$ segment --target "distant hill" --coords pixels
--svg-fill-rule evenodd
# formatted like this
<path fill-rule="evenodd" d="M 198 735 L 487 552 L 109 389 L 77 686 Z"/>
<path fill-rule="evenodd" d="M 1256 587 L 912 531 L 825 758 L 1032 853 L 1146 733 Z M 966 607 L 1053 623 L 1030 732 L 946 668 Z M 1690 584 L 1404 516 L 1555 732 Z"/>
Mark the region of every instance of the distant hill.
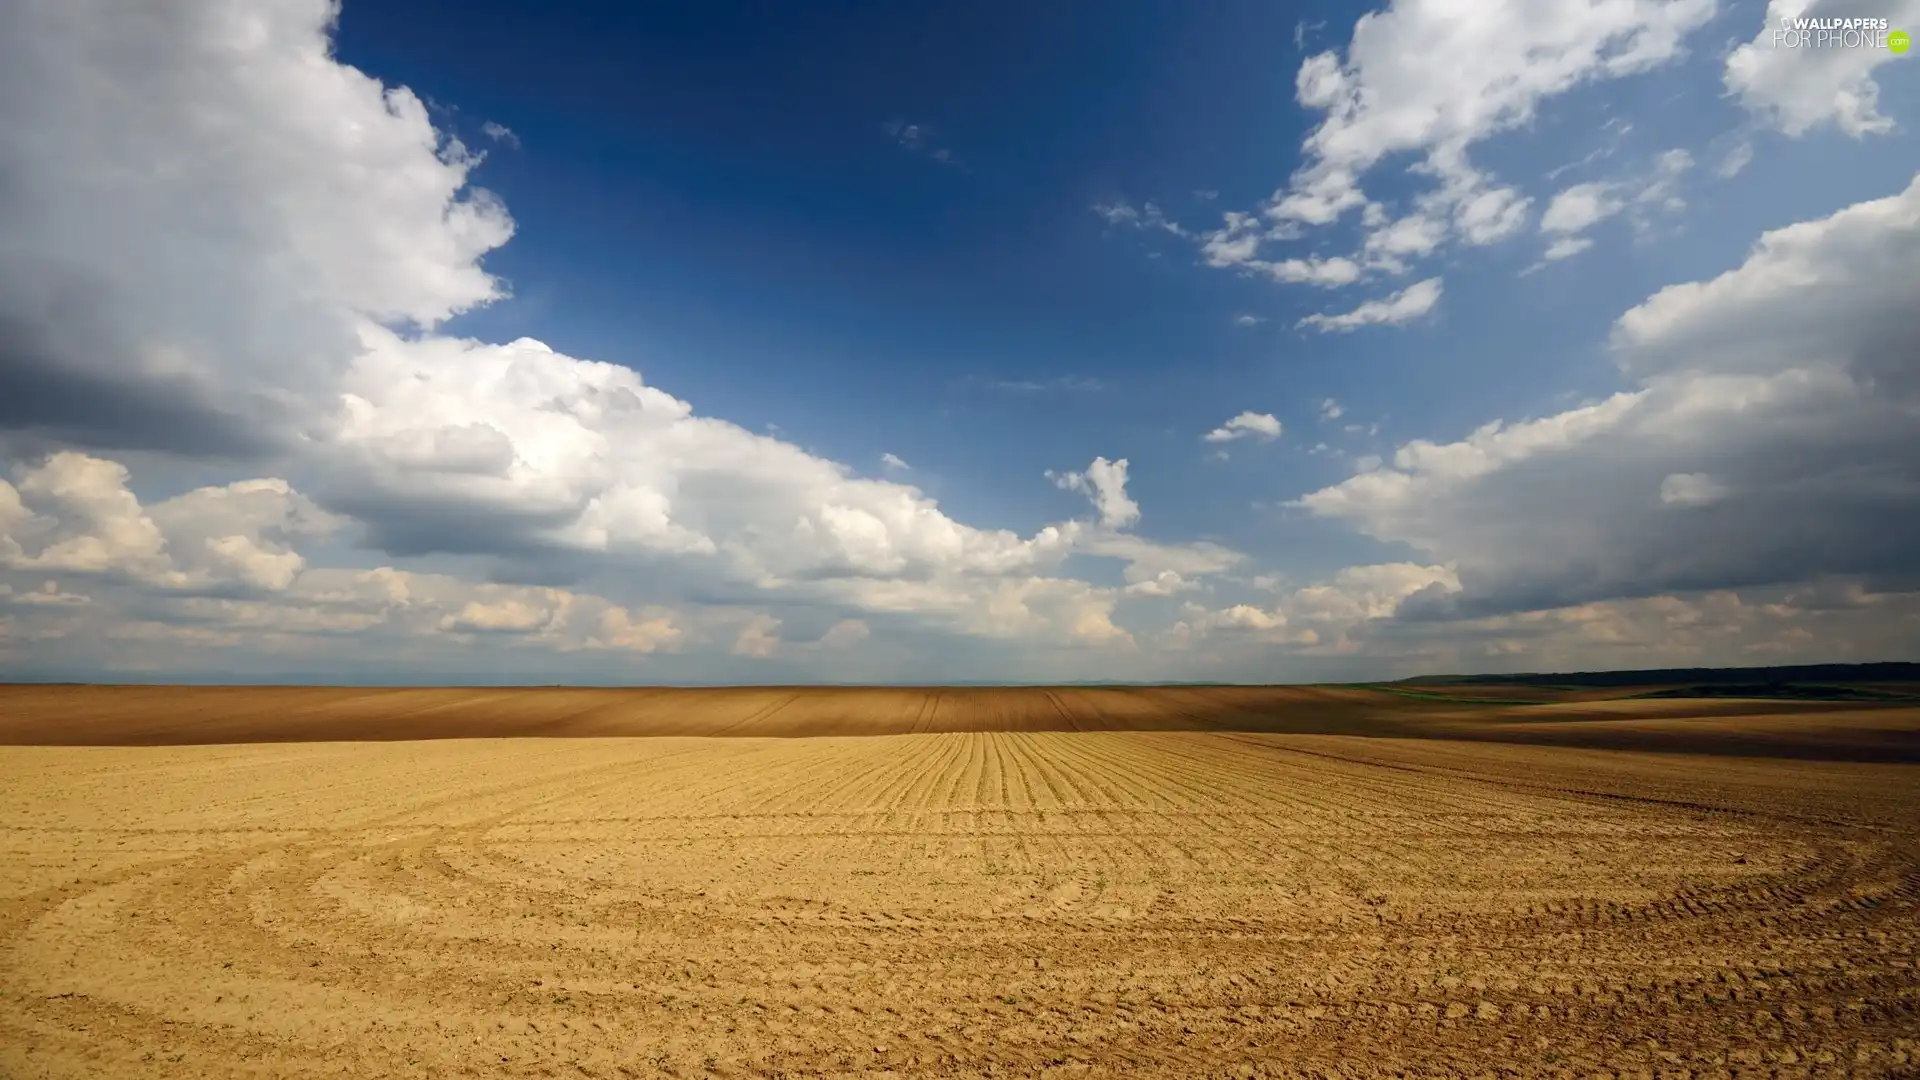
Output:
<path fill-rule="evenodd" d="M 1910 703 L 1920 703 L 1920 688 L 1899 691 L 1870 686 L 1781 682 L 1764 683 L 1697 684 L 1663 689 L 1631 696 L 1638 699 L 1690 698 L 1757 698 L 1787 700 L 1848 701 Z"/>
<path fill-rule="evenodd" d="M 1761 686 L 1775 687 L 1777 691 L 1764 696 L 1778 696 L 1778 687 L 1794 684 L 1802 685 L 1920 683 L 1920 663 L 1885 662 L 1858 664 L 1828 664 L 1739 668 L 1696 668 L 1590 672 L 1420 676 L 1399 681 L 1403 685 L 1448 685 L 1452 684 L 1595 688 L 1641 686 L 1729 687 L 1751 688 Z"/>

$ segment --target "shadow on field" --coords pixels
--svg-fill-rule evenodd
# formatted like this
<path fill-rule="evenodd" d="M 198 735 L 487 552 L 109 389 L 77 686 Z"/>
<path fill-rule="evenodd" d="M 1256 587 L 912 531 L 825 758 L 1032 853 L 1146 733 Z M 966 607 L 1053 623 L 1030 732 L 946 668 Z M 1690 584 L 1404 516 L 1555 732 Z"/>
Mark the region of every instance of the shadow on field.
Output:
<path fill-rule="evenodd" d="M 1448 739 L 1678 753 L 1893 762 L 1920 761 L 1920 705 L 1909 699 L 1800 700 L 1678 696 L 1674 687 L 1344 686 L 528 688 L 410 688 L 34 685 L 0 685 L 0 745 L 154 745 L 523 737 L 796 737 L 1004 731 L 1222 731 Z"/>

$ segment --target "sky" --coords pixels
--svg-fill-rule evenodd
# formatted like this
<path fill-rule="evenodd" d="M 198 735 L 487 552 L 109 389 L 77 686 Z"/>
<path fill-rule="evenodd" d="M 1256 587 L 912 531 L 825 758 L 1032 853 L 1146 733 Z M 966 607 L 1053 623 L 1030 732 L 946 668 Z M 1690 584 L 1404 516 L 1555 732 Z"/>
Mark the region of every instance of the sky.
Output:
<path fill-rule="evenodd" d="M 1061 2 L 569 5 L 423 0 L 182 0 L 133 12 L 109 0 L 25 0 L 0 7 L 0 679 L 393 683 L 1361 681 L 1425 674 L 1893 660 L 1920 656 L 1920 304 L 1920 60 L 1885 46 L 1887 30 L 1920 29 L 1920 0 L 1566 0 L 1140 4 L 1100 11 Z M 1776 33 L 1797 18 L 1884 20 L 1834 43 Z"/>

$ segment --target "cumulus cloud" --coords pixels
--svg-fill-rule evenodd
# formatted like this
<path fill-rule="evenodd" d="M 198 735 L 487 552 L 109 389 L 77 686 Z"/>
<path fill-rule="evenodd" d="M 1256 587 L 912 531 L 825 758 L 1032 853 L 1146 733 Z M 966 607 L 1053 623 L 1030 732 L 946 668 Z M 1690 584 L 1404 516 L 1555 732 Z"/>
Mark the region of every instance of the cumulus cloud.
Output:
<path fill-rule="evenodd" d="M 37 464 L 16 468 L 13 484 L 0 479 L 0 568 L 108 576 L 176 590 L 237 586 L 272 591 L 285 590 L 305 563 L 291 545 L 297 538 L 325 536 L 341 523 L 276 478 L 200 488 L 144 508 L 127 486 L 128 472 L 119 463 L 65 450 Z"/>
<path fill-rule="evenodd" d="M 1247 265 L 1252 269 L 1282 283 L 1301 283 L 1329 287 L 1338 287 L 1355 283 L 1362 278 L 1361 266 L 1353 260 L 1343 257 L 1287 259 L 1276 262 L 1251 261 Z"/>
<path fill-rule="evenodd" d="M 1526 5 L 1462 5 L 1442 0 L 1396 0 L 1385 9 L 1360 16 L 1346 47 L 1306 57 L 1296 73 L 1295 94 L 1299 104 L 1324 116 L 1302 143 L 1303 165 L 1257 212 L 1228 211 L 1220 228 L 1199 234 L 1203 262 L 1285 282 L 1337 287 L 1363 281 L 1372 273 L 1401 275 L 1451 242 L 1483 247 L 1512 237 L 1527 227 L 1532 200 L 1472 162 L 1469 151 L 1489 138 L 1533 122 L 1542 103 L 1580 86 L 1645 73 L 1683 56 L 1683 40 L 1714 15 L 1714 0 L 1620 3 L 1609 0 L 1544 0 Z M 1351 256 L 1267 259 L 1265 245 L 1300 238 L 1358 212 L 1364 234 L 1360 250 Z M 1399 211 L 1366 193 L 1362 182 L 1384 161 L 1412 154 L 1406 173 L 1425 184 Z M 1563 255 L 1579 244 L 1577 238 L 1557 241 Z M 1322 328 L 1344 329 L 1360 323 L 1333 322 Z"/>
<path fill-rule="evenodd" d="M 1345 332 L 1372 325 L 1400 325 L 1427 315 L 1437 306 L 1442 294 L 1442 280 L 1436 277 L 1415 283 L 1382 299 L 1367 301 L 1347 312 L 1336 314 L 1312 314 L 1298 321 L 1300 327 L 1311 327 L 1323 332 Z"/>
<path fill-rule="evenodd" d="M 1406 543 L 1459 567 L 1462 613 L 1508 612 L 1707 590 L 1789 587 L 1822 576 L 1856 577 L 1881 592 L 1920 584 L 1920 559 L 1903 539 L 1920 526 L 1920 371 L 1907 329 L 1920 287 L 1920 181 L 1898 193 L 1764 234 L 1741 265 L 1709 280 L 1669 286 L 1620 316 L 1612 333 L 1613 356 L 1635 388 L 1558 414 L 1513 424 L 1493 421 L 1455 443 L 1416 440 L 1400 447 L 1391 464 L 1304 496 L 1298 504 L 1321 516 L 1346 520 L 1379 539 Z"/>
<path fill-rule="evenodd" d="M 1203 436 L 1203 440 L 1212 443 L 1224 443 L 1249 438 L 1268 442 L 1282 434 L 1282 423 L 1270 414 L 1247 411 L 1233 417 L 1220 426 Z"/>
<path fill-rule="evenodd" d="M 1250 213 L 1235 211 L 1226 213 L 1222 227 L 1199 235 L 1201 260 L 1205 265 L 1216 268 L 1231 268 L 1246 276 L 1261 277 L 1281 284 L 1307 284 L 1325 288 L 1338 288 L 1364 279 L 1365 269 L 1359 261 L 1343 256 L 1313 256 L 1268 260 L 1257 257 L 1260 247 L 1266 241 L 1297 239 L 1300 231 L 1291 225 L 1269 223 Z"/>
<path fill-rule="evenodd" d="M 1345 655 L 1357 652 L 1368 637 L 1371 623 L 1393 617 L 1406 599 L 1429 590 L 1449 595 L 1460 586 L 1452 568 L 1406 563 L 1356 565 L 1341 569 L 1328 581 L 1289 590 L 1274 587 L 1281 595 L 1266 603 L 1238 603 L 1215 609 L 1196 603 L 1187 605 L 1177 633 L 1185 637 L 1231 637 L 1254 640 L 1306 655 Z"/>
<path fill-rule="evenodd" d="M 1177 571 L 1169 570 L 1162 570 L 1149 577 L 1144 577 L 1127 585 L 1124 590 L 1128 595 L 1162 597 L 1175 595 L 1199 587 L 1197 583 L 1186 578 Z"/>
<path fill-rule="evenodd" d="M 392 634 L 416 640 L 433 637 L 540 640 L 548 649 L 567 650 L 615 648 L 651 652 L 680 638 L 669 612 L 630 610 L 603 597 L 563 589 L 501 585 L 385 568 L 363 571 L 311 566 L 296 545 L 320 543 L 342 524 L 280 479 L 257 479 L 201 488 L 145 506 L 126 486 L 127 472 L 113 462 L 66 450 L 15 472 L 14 483 L 0 481 L 0 573 L 16 580 L 34 575 L 52 576 L 29 600 L 44 607 L 49 598 L 107 596 L 112 603 L 37 626 L 41 631 L 90 627 L 95 641 L 117 635 L 120 623 L 140 624 L 147 639 L 193 640 L 201 632 L 247 635 L 260 647 L 272 647 L 282 635 Z"/>
<path fill-rule="evenodd" d="M 533 548 L 577 553 L 706 557 L 733 580 L 771 586 L 804 578 L 848 574 L 1012 573 L 1037 568 L 1069 546 L 1061 529 L 1046 529 L 1029 538 L 961 525 L 912 485 L 855 477 L 845 467 L 721 420 L 696 416 L 689 404 L 645 383 L 633 369 L 571 358 L 525 338 L 502 346 L 439 338 L 411 340 L 371 327 L 345 384 L 339 424 L 318 457 L 328 468 L 323 501 L 365 523 L 381 548 L 408 553 L 465 550 L 477 540 L 496 550 Z M 477 538 L 468 524 L 487 520 L 489 533 Z"/>
<path fill-rule="evenodd" d="M 1716 175 L 1724 179 L 1729 179 L 1741 173 L 1752 162 L 1754 155 L 1754 147 L 1750 141 L 1742 140 L 1736 144 L 1724 157 L 1716 169 Z"/>
<path fill-rule="evenodd" d="M 1386 10 L 1364 15 L 1356 24 L 1345 56 L 1325 51 L 1303 62 L 1295 84 L 1300 104 L 1327 113 L 1305 142 L 1309 162 L 1271 205 L 1272 216 L 1320 224 L 1366 203 L 1358 179 L 1391 153 L 1425 152 L 1422 166 L 1443 183 L 1462 184 L 1449 201 L 1459 209 L 1495 189 L 1469 174 L 1464 151 L 1484 138 L 1530 121 L 1541 102 L 1582 84 L 1649 71 L 1680 56 L 1682 38 L 1712 17 L 1712 0 L 1673 0 L 1663 3 L 1558 2 L 1533 4 L 1524 14 L 1500 6 L 1464 7 L 1435 0 L 1400 0 Z M 1488 206 L 1479 213 L 1497 220 L 1500 209 Z"/>
<path fill-rule="evenodd" d="M 962 636 L 1018 656 L 1126 657 L 1142 629 L 1133 614 L 1192 601 L 1167 639 L 1210 640 L 1193 662 L 1244 663 L 1240 676 L 1273 675 L 1254 647 L 1331 660 L 1368 653 L 1430 668 L 1458 655 L 1628 657 L 1649 641 L 1701 656 L 1790 655 L 1813 635 L 1838 656 L 1913 640 L 1915 447 L 1916 373 L 1902 328 L 1914 305 L 1915 191 L 1767 235 L 1741 269 L 1654 296 L 1618 320 L 1613 347 L 1631 390 L 1553 417 L 1488 425 L 1453 443 L 1416 441 L 1299 504 L 1423 553 L 1414 561 L 1349 568 L 1316 585 L 1273 582 L 1251 601 L 1230 591 L 1245 557 L 1213 543 L 1161 543 L 1129 532 L 1140 520 L 1124 457 L 1049 476 L 1093 505 L 1091 517 L 1012 529 L 969 526 L 907 479 L 906 462 L 883 455 L 880 479 L 701 411 L 631 368 L 566 355 L 530 338 L 498 343 L 449 338 L 435 328 L 508 292 L 481 264 L 514 230 L 504 206 L 472 184 L 481 155 L 436 128 L 419 99 L 334 60 L 327 0 L 194 0 L 147 12 L 82 0 L 0 9 L 0 427 L 36 449 L 0 478 L 0 663 L 13 672 L 77 663 L 158 673 L 219 662 L 308 664 L 308 670 L 610 671 L 706 661 L 721 678 L 744 658 L 821 663 L 917 635 Z M 1407 1 L 1361 20 L 1347 49 L 1301 66 L 1299 100 L 1322 113 L 1301 171 L 1266 205 L 1195 233 L 1149 203 L 1102 206 L 1107 221 L 1190 238 L 1206 263 L 1283 283 L 1335 288 L 1401 275 L 1454 244 L 1495 243 L 1534 220 L 1529 200 L 1468 157 L 1486 135 L 1523 125 L 1549 96 L 1667 62 L 1710 4 L 1592 1 L 1516 19 Z M 1328 332 L 1420 318 L 1441 299 L 1438 277 L 1304 325 Z M 1683 163 L 1669 155 L 1644 175 L 1602 180 L 1623 218 L 1673 204 Z M 1386 161 L 1406 153 L 1427 189 L 1393 206 L 1362 186 Z M 1364 237 L 1348 255 L 1270 250 L 1356 214 Z M 1884 120 L 1856 83 L 1853 102 L 1809 123 L 1871 133 Z M 1098 389 L 1095 380 L 1070 377 L 990 384 L 1016 394 Z M 1220 430 L 1263 439 L 1272 416 L 1245 413 Z M 891 132 L 906 149 L 940 157 L 924 128 Z M 1088 559 L 1119 565 L 1117 584 L 1075 577 Z M 191 490 L 150 491 L 180 467 L 195 471 Z M 175 455 L 168 471 L 132 474 L 155 450 Z"/>
<path fill-rule="evenodd" d="M 459 611 L 442 617 L 440 624 L 442 630 L 460 634 L 492 633 L 499 632 L 523 634 L 540 630 L 549 625 L 558 613 L 553 603 L 514 599 L 492 603 L 468 602 Z M 558 600 L 558 596 L 548 596 L 541 599 Z"/>
<path fill-rule="evenodd" d="M 28 446 L 70 448 L 22 462 L 0 485 L 0 580 L 8 597 L 66 595 L 84 578 L 89 622 L 21 624 L 31 640 L 140 640 L 142 647 L 266 643 L 283 634 L 364 634 L 370 655 L 398 658 L 441 641 L 579 655 L 761 649 L 775 628 L 745 633 L 741 619 L 774 601 L 839 626 L 833 640 L 849 646 L 870 617 L 910 629 L 1086 646 L 1130 641 L 1112 617 L 1125 592 L 1062 576 L 1068 558 L 1117 559 L 1129 584 L 1172 570 L 1193 583 L 1232 559 L 1212 545 L 1165 545 L 1117 533 L 1140 517 L 1125 489 L 1126 462 L 1098 460 L 1067 483 L 1092 498 L 1098 517 L 1016 532 L 965 525 L 900 476 L 906 462 L 887 456 L 882 480 L 698 410 L 629 368 L 568 356 L 532 338 L 494 344 L 437 334 L 445 319 L 507 295 L 480 260 L 513 234 L 506 208 L 470 183 L 481 156 L 435 128 L 421 100 L 335 60 L 328 0 L 196 0 L 133 15 L 113 4 L 8 6 L 0 22 L 0 227 L 0 429 L 33 434 Z M 200 458 L 201 469 L 262 467 L 247 479 L 142 502 L 125 465 L 149 449 Z M 1094 380 L 1071 378 L 1000 386 L 1021 391 L 1097 389 Z M 908 149 L 934 150 L 923 127 L 893 131 Z M 331 564 L 398 563 L 373 572 Z M 19 600 L 8 611 L 61 607 Z"/>
<path fill-rule="evenodd" d="M 1220 228 L 1202 234 L 1200 252 L 1203 261 L 1206 265 L 1217 268 L 1243 267 L 1255 258 L 1261 241 L 1267 237 L 1266 228 L 1256 215 L 1239 211 L 1229 211 L 1224 216 L 1224 223 Z"/>
<path fill-rule="evenodd" d="M 1624 208 L 1626 202 L 1605 183 L 1584 183 L 1564 189 L 1555 196 L 1542 216 L 1540 226 L 1543 232 L 1559 234 L 1573 234 L 1582 232 Z"/>
<path fill-rule="evenodd" d="M 773 655 L 782 643 L 777 633 L 781 620 L 765 614 L 758 614 L 750 618 L 736 636 L 732 648 L 733 655 L 754 658 L 765 658 Z"/>
<path fill-rule="evenodd" d="M 1879 111 L 1878 68 L 1902 58 L 1883 47 L 1792 47 L 1776 43 L 1775 36 L 1787 21 L 1803 17 L 1839 18 L 1865 16 L 1887 18 L 1891 30 L 1920 27 L 1920 0 L 1892 0 L 1867 6 L 1846 0 L 1771 0 L 1756 36 L 1727 54 L 1723 78 L 1727 90 L 1764 122 L 1789 135 L 1797 137 L 1827 125 L 1855 138 L 1892 132 L 1895 121 Z"/>
<path fill-rule="evenodd" d="M 1100 524 L 1109 528 L 1124 528 L 1138 522 L 1140 515 L 1140 507 L 1126 492 L 1128 459 L 1109 460 L 1097 456 L 1085 471 L 1050 472 L 1046 475 L 1061 489 L 1078 492 L 1087 496 L 1098 512 Z"/>
<path fill-rule="evenodd" d="M 1683 149 L 1672 149 L 1656 157 L 1647 173 L 1637 178 L 1580 183 L 1564 189 L 1555 195 L 1540 219 L 1540 231 L 1550 239 L 1544 258 L 1554 262 L 1585 251 L 1593 245 L 1593 240 L 1583 234 L 1600 223 L 1624 212 L 1631 212 L 1637 229 L 1646 230 L 1651 219 L 1645 215 L 1653 211 L 1677 212 L 1686 206 L 1677 192 L 1678 180 L 1694 166 L 1692 155 Z"/>
<path fill-rule="evenodd" d="M 597 626 L 589 632 L 582 644 L 584 648 L 614 650 L 645 654 L 671 648 L 685 638 L 685 633 L 670 617 L 659 613 L 638 616 L 625 607 L 610 606 L 600 614 Z"/>
<path fill-rule="evenodd" d="M 1824 577 L 1800 586 L 1696 591 L 1560 605 L 1515 612 L 1476 614 L 1461 610 L 1459 577 L 1448 567 L 1403 563 L 1350 567 L 1326 581 L 1294 589 L 1273 585 L 1274 599 L 1210 607 L 1191 603 L 1160 641 L 1170 651 L 1191 650 L 1194 674 L 1270 670 L 1277 659 L 1326 680 L 1392 677 L 1439 671 L 1468 672 L 1572 671 L 1657 667 L 1883 660 L 1908 655 L 1920 646 L 1920 593 L 1876 591 L 1849 577 Z"/>
<path fill-rule="evenodd" d="M 513 223 L 496 199 L 467 183 L 478 156 L 435 130 L 420 99 L 331 60 L 327 40 L 336 11 L 327 0 L 209 1 L 132 10 L 103 0 L 6 5 L 0 19 L 0 224 L 9 240 L 0 250 L 0 427 L 34 429 L 92 445 L 208 452 L 283 446 L 306 428 L 354 351 L 355 323 L 361 318 L 425 328 L 504 294 L 478 260 L 510 237 Z"/>
<path fill-rule="evenodd" d="M 838 621 L 823 634 L 817 643 L 822 647 L 832 649 L 844 649 L 849 648 L 868 638 L 871 633 L 868 623 L 857 619 L 844 619 Z"/>

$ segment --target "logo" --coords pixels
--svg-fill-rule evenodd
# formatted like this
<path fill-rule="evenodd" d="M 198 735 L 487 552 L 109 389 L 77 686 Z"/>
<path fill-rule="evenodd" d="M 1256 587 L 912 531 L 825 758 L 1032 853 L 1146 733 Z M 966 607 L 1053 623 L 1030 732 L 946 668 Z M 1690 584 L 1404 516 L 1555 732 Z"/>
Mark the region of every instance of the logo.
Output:
<path fill-rule="evenodd" d="M 1905 53 L 1910 46 L 1910 35 L 1904 31 L 1891 29 L 1888 19 L 1877 17 L 1794 17 L 1781 17 L 1778 27 L 1771 32 L 1772 44 L 1775 48 L 1844 48 L 1848 49 L 1883 48 L 1897 55 Z"/>

